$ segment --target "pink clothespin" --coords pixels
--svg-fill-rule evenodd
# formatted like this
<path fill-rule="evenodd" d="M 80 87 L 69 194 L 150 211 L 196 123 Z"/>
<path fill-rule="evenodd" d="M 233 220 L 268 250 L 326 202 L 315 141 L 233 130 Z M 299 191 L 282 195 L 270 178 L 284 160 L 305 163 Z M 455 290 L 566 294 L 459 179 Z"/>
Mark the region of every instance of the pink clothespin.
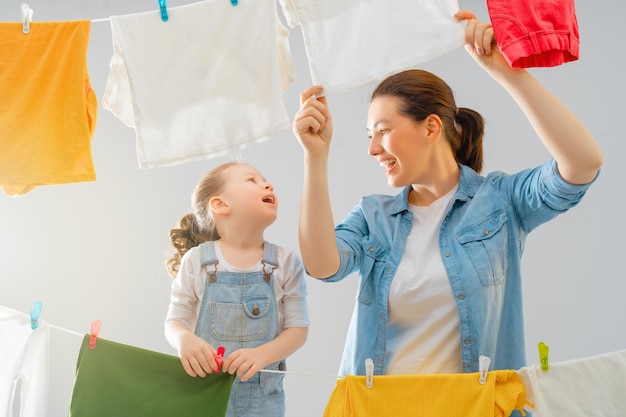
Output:
<path fill-rule="evenodd" d="M 225 348 L 223 346 L 219 346 L 217 349 L 217 353 L 214 357 L 214 359 L 218 366 L 218 370 L 215 371 L 215 373 L 219 373 L 221 369 L 221 366 L 223 362 L 223 357 L 225 352 Z"/>
<path fill-rule="evenodd" d="M 102 324 L 101 320 L 96 320 L 92 322 L 91 326 L 89 344 L 89 348 L 93 350 L 96 346 L 97 337 L 98 337 Z"/>

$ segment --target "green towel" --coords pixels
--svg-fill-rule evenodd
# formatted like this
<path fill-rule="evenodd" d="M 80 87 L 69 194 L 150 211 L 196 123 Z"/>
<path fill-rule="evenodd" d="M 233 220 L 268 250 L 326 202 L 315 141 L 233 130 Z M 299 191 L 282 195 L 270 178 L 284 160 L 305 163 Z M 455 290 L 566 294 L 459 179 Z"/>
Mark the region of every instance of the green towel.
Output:
<path fill-rule="evenodd" d="M 118 343 L 98 338 L 95 349 L 89 349 L 89 335 L 85 335 L 78 358 L 75 379 L 68 417 L 225 417 L 231 389 L 235 376 L 227 373 L 210 374 L 203 378 L 189 376 L 184 370 L 178 357 Z"/>

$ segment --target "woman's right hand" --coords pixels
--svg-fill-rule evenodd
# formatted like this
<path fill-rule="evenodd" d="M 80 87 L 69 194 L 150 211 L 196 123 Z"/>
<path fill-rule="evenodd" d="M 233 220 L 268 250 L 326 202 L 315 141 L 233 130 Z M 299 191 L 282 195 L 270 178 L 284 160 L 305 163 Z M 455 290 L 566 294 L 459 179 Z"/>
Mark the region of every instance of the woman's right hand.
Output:
<path fill-rule="evenodd" d="M 317 97 L 314 95 L 319 94 L 323 91 L 323 87 L 319 86 L 311 86 L 303 91 L 300 95 L 300 108 L 294 117 L 293 130 L 305 152 L 313 155 L 328 154 L 332 135 L 332 119 L 327 104 L 326 97 Z"/>

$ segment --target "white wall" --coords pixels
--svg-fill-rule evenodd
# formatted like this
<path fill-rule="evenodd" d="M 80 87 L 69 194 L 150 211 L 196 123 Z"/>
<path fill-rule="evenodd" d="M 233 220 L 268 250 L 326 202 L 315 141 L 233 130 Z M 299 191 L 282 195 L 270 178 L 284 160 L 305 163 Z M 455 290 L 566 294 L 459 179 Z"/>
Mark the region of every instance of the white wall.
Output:
<path fill-rule="evenodd" d="M 101 337 L 162 352 L 175 354 L 163 337 L 163 321 L 169 298 L 169 280 L 163 265 L 169 249 L 168 231 L 189 207 L 189 195 L 200 177 L 212 167 L 229 159 L 224 157 L 165 168 L 140 170 L 137 163 L 134 132 L 100 106 L 92 147 L 97 176 L 96 182 L 41 187 L 20 198 L 10 198 L 0 192 L 0 304 L 27 313 L 37 300 L 43 303 L 42 318 L 51 324 L 85 334 L 94 319 L 103 321 Z M 581 60 L 553 68 L 531 70 L 585 122 L 600 142 L 606 158 L 601 176 L 578 207 L 537 230 L 529 237 L 524 262 L 524 283 L 528 362 L 538 363 L 536 344 L 542 340 L 550 346 L 551 361 L 578 358 L 625 348 L 626 289 L 622 269 L 626 223 L 622 216 L 626 195 L 623 191 L 623 159 L 626 149 L 623 133 L 625 86 L 621 74 L 624 67 L 621 26 L 626 4 L 616 0 L 577 3 L 581 38 Z M 288 417 L 320 417 L 334 385 L 346 328 L 352 310 L 356 276 L 332 286 L 308 279 L 312 323 L 308 343 L 289 360 L 289 370 L 297 374 L 286 376 Z M 477 109 L 488 120 L 485 142 L 486 171 L 501 170 L 511 172 L 543 162 L 548 157 L 514 103 L 460 48 L 423 66 L 443 77 L 455 89 L 458 105 Z M 383 172 L 366 153 L 365 119 L 371 87 L 329 96 L 335 124 L 335 139 L 330 163 L 333 206 L 337 222 L 351 209 L 361 195 L 376 192 L 396 193 L 386 185 Z M 241 151 L 243 159 L 258 167 L 274 184 L 281 201 L 279 220 L 267 231 L 267 239 L 297 249 L 297 220 L 302 174 L 302 151 L 289 129 L 270 141 Z M 31 0 L 35 21 L 93 19 L 158 9 L 156 0 Z M 60 417 L 67 414 L 80 338 L 55 329 L 51 330 L 51 401 L 48 417 Z M 101 102 L 112 49 L 109 23 L 93 23 L 87 61 L 93 86 Z M 299 26 L 291 31 L 291 47 L 299 76 L 284 96 L 290 117 L 298 110 L 298 93 L 311 82 Z M 0 1 L 0 21 L 19 21 L 21 0 Z M 485 3 L 477 0 L 460 1 L 462 7 L 476 11 L 481 19 L 488 19 Z M 193 2 L 169 0 L 170 7 Z"/>

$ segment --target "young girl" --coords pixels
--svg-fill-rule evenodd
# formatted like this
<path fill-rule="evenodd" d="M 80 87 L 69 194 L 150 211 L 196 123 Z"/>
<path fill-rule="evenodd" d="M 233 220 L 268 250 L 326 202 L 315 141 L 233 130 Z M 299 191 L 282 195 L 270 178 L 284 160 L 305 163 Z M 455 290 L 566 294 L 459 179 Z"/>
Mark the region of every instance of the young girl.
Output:
<path fill-rule="evenodd" d="M 258 371 L 265 369 L 285 371 L 285 359 L 306 343 L 309 323 L 303 265 L 298 255 L 289 249 L 266 242 L 263 233 L 277 218 L 278 200 L 271 185 L 253 166 L 230 161 L 213 169 L 198 184 L 192 196 L 193 212 L 182 217 L 178 227 L 170 231 L 171 242 L 176 251 L 167 262 L 168 270 L 174 279 L 165 327 L 166 339 L 177 351 L 185 371 L 193 377 L 221 371 L 238 374 L 232 388 L 226 416 L 284 416 L 285 410 L 282 373 Z M 218 355 L 218 347 L 226 348 L 222 365 Z"/>

